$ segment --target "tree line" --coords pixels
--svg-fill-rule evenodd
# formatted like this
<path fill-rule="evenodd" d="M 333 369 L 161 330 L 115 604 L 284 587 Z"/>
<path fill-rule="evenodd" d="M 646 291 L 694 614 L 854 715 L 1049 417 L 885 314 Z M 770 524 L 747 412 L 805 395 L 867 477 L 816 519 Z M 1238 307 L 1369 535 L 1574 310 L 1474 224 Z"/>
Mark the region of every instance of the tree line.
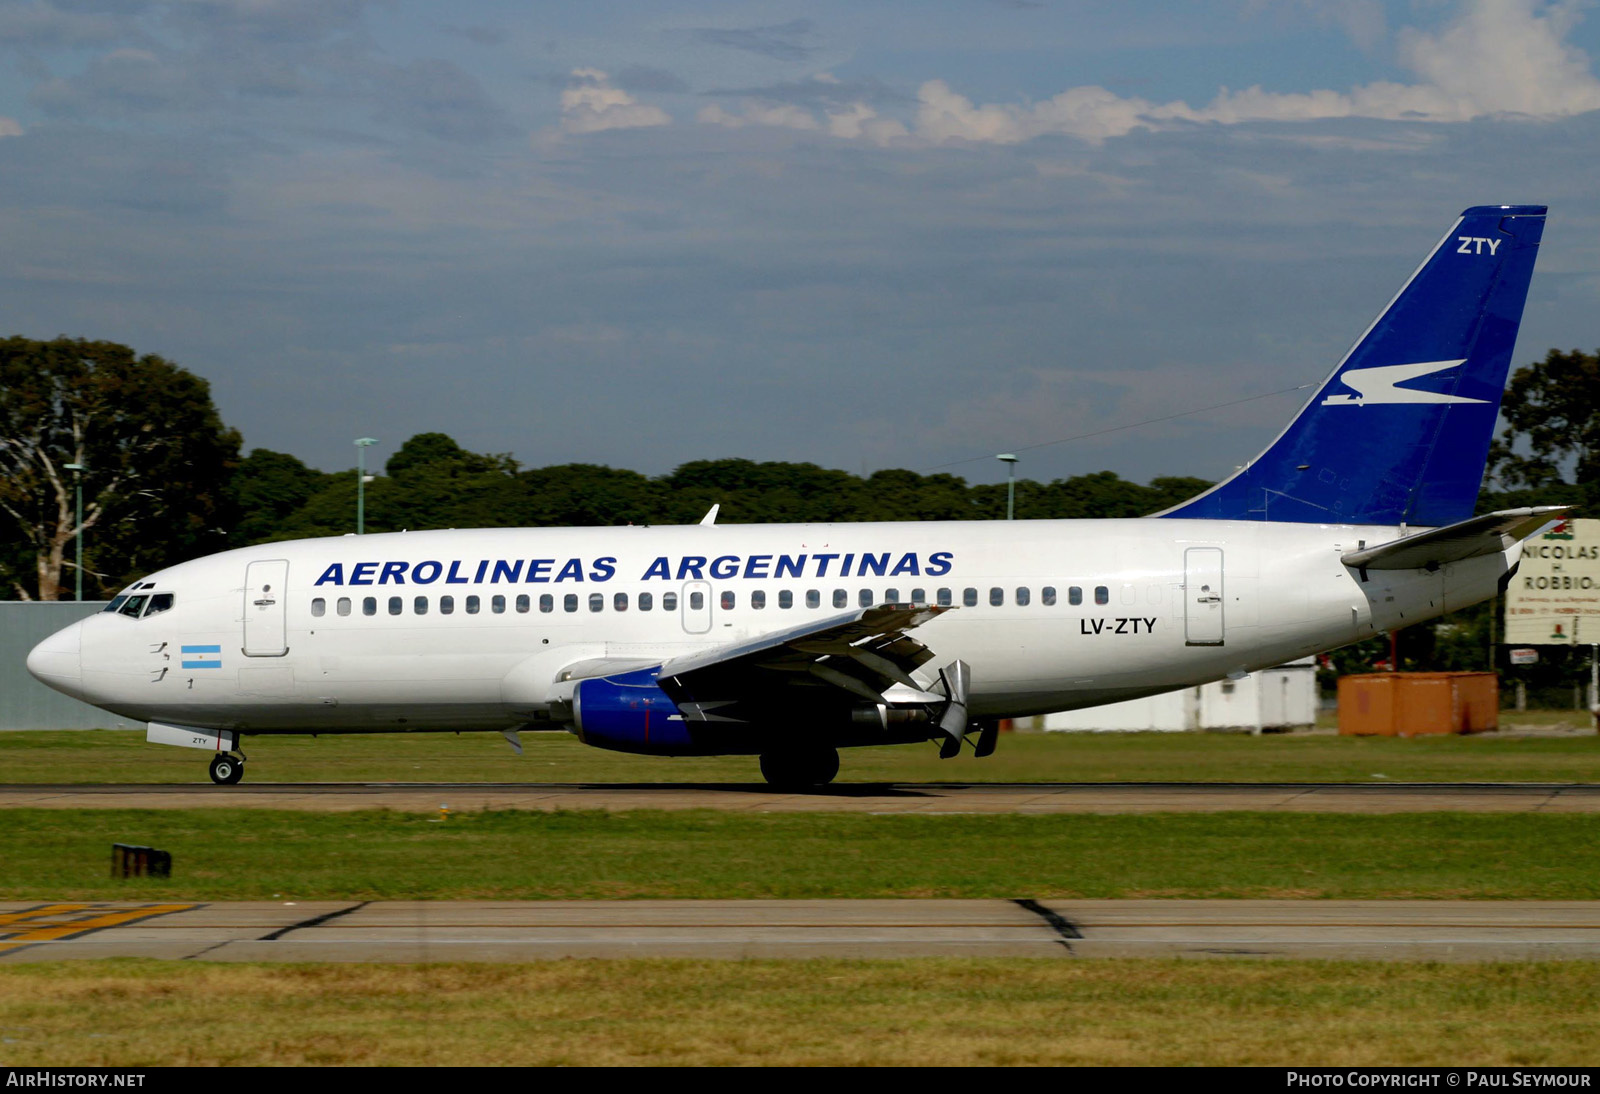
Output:
<path fill-rule="evenodd" d="M 0 343 L 0 595 L 23 600 L 73 598 L 76 518 L 74 465 L 82 469 L 85 598 L 104 598 L 150 570 L 228 548 L 354 531 L 357 501 L 357 472 L 319 472 L 293 455 L 258 447 L 242 455 L 240 435 L 221 421 L 204 380 L 167 360 L 114 343 L 62 338 L 44 342 L 14 336 Z M 883 469 L 865 477 L 808 463 L 762 462 L 735 458 L 691 461 L 660 477 L 591 463 L 524 468 L 509 455 L 472 453 L 443 433 L 423 433 L 404 441 L 365 490 L 365 529 L 370 532 L 448 528 L 693 524 L 719 504 L 718 523 L 981 520 L 1005 517 L 1006 486 L 970 483 L 955 475 Z M 1105 471 L 1044 483 L 1023 479 L 1015 483 L 1018 518 L 1129 517 L 1159 511 L 1207 488 L 1209 480 L 1166 476 L 1143 486 Z"/>
<path fill-rule="evenodd" d="M 171 362 L 116 343 L 67 338 L 42 341 L 13 337 L 0 340 L 0 596 L 22 599 L 65 599 L 74 595 L 73 542 L 78 530 L 72 464 L 82 468 L 85 597 L 102 598 L 152 569 L 224 549 L 283 539 L 342 534 L 355 530 L 356 471 L 329 473 L 311 468 L 292 454 L 257 448 L 242 454 L 240 434 L 222 423 L 205 380 Z M 987 520 L 1006 516 L 1005 484 L 969 484 L 960 476 L 887 469 L 862 476 L 809 463 L 763 462 L 734 458 L 691 461 L 659 477 L 590 463 L 524 468 L 509 455 L 472 453 L 443 433 L 422 433 L 402 443 L 366 490 L 365 521 L 368 532 L 439 528 L 694 524 L 716 503 L 719 523 Z M 1481 511 L 1518 504 L 1591 501 L 1600 493 L 1600 353 L 1550 351 L 1545 360 L 1517 370 L 1505 397 L 1506 428 L 1491 453 L 1493 486 L 1481 498 Z M 1142 485 L 1103 471 L 1044 482 L 1016 481 L 1017 519 L 1136 517 L 1159 511 L 1202 492 L 1211 482 L 1188 476 L 1159 477 Z"/>

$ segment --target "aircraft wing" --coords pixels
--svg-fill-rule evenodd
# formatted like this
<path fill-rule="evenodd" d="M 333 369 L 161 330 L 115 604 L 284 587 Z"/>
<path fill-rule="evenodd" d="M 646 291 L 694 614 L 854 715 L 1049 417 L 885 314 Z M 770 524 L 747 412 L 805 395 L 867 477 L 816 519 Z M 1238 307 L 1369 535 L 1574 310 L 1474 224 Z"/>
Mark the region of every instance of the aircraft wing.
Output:
<path fill-rule="evenodd" d="M 960 729 L 965 730 L 966 665 L 958 661 L 943 673 L 944 691 L 929 692 L 910 675 L 935 655 L 909 632 L 950 609 L 936 606 L 889 604 L 852 611 L 757 638 L 672 659 L 662 666 L 656 682 L 689 721 L 803 720 L 809 710 L 866 703 L 886 712 L 891 707 L 939 705 L 952 712 L 959 703 Z"/>
<path fill-rule="evenodd" d="M 1503 551 L 1571 510 L 1573 506 L 1539 506 L 1496 512 L 1406 536 L 1390 542 L 1345 553 L 1340 560 L 1349 568 L 1388 570 L 1432 567 Z"/>

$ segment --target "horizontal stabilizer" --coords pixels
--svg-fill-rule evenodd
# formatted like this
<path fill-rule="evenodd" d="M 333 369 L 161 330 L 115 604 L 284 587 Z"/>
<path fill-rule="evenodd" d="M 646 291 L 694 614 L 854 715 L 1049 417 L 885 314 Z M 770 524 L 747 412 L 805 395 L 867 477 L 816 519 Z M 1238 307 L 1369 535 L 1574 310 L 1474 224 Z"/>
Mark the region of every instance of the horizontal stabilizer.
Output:
<path fill-rule="evenodd" d="M 1345 553 L 1340 561 L 1353 568 L 1388 570 L 1413 569 L 1437 566 L 1504 551 L 1570 510 L 1573 506 L 1541 506 L 1496 512 L 1407 536 L 1390 542 Z"/>

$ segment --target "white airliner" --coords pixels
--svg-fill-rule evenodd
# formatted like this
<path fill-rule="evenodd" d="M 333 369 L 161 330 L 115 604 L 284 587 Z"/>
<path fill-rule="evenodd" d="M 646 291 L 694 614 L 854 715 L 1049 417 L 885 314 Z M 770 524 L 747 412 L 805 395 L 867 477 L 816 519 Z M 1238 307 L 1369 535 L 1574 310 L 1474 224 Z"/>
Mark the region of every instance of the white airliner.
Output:
<path fill-rule="evenodd" d="M 148 725 L 149 741 L 209 750 L 215 782 L 239 781 L 246 734 L 498 730 L 517 748 L 520 730 L 567 729 L 592 746 L 653 755 L 753 754 L 775 785 L 825 784 L 838 772 L 838 747 L 936 740 L 950 757 L 969 739 L 979 757 L 994 751 L 997 720 L 1117 701 L 1249 672 L 1438 616 L 1488 598 L 1511 579 L 1525 538 L 1562 510 L 1556 506 L 1472 516 L 1546 212 L 1536 205 L 1469 208 L 1283 433 L 1238 473 L 1193 500 L 1152 518 L 1107 520 L 456 530 L 341 537 L 259 545 L 175 565 L 132 584 L 103 611 L 44 640 L 28 656 L 29 671 L 52 688 Z"/>

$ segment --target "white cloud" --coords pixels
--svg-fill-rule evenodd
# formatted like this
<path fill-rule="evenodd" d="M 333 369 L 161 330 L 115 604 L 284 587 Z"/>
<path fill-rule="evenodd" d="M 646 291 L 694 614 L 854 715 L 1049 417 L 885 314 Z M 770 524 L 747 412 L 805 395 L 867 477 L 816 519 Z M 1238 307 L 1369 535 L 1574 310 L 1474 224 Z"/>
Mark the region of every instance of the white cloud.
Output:
<path fill-rule="evenodd" d="M 1591 72 L 1587 55 L 1564 41 L 1577 17 L 1572 3 L 1546 4 L 1538 0 L 1472 0 L 1460 16 L 1436 35 L 1409 28 L 1399 35 L 1400 60 L 1420 78 L 1417 83 L 1374 82 L 1343 92 L 1322 89 L 1304 93 L 1276 93 L 1253 87 L 1235 92 L 1224 87 L 1211 102 L 1198 110 L 1179 100 L 1159 105 L 1140 98 L 1125 98 L 1098 87 L 1075 87 L 1041 103 L 975 105 L 936 79 L 920 89 L 916 133 L 926 139 L 1013 143 L 1046 134 L 1069 135 L 1096 142 L 1141 128 L 1158 129 L 1178 122 L 1236 124 L 1253 121 L 1296 121 L 1350 117 L 1454 123 L 1497 113 L 1557 117 L 1600 109 L 1600 83 Z"/>
<path fill-rule="evenodd" d="M 580 68 L 573 70 L 569 85 L 561 94 L 562 119 L 560 125 L 561 131 L 571 134 L 591 133 L 611 129 L 643 128 L 671 124 L 671 117 L 659 107 L 638 102 L 631 94 L 613 85 L 605 72 L 595 69 Z"/>
<path fill-rule="evenodd" d="M 778 104 L 750 101 L 742 104 L 742 113 L 731 113 L 715 103 L 698 111 L 697 120 L 704 124 L 712 124 L 730 128 L 739 128 L 749 126 L 769 126 L 810 130 L 817 130 L 821 127 L 814 115 L 808 110 L 789 104 Z"/>
<path fill-rule="evenodd" d="M 1161 129 L 1184 124 L 1234 125 L 1257 121 L 1291 122 L 1338 118 L 1457 122 L 1490 115 L 1513 114 L 1552 118 L 1600 109 L 1600 85 L 1585 54 L 1565 40 L 1578 18 L 1573 0 L 1469 0 L 1459 16 L 1435 34 L 1407 27 L 1396 38 L 1399 60 L 1418 77 L 1415 83 L 1380 81 L 1342 91 L 1325 89 L 1286 94 L 1252 87 L 1238 91 L 1222 88 L 1211 102 L 1198 108 L 1180 100 L 1163 103 L 1119 95 L 1100 86 L 1075 86 L 1041 102 L 976 104 L 937 78 L 922 84 L 910 128 L 860 102 L 819 117 L 803 107 L 748 101 L 738 115 L 713 106 L 700 112 L 700 121 L 724 126 L 771 125 L 825 131 L 837 137 L 887 143 L 910 137 L 933 143 L 957 141 L 1011 145 L 1047 135 L 1065 135 L 1096 143 L 1142 129 Z M 1369 36 L 1377 25 L 1368 11 L 1362 34 Z"/>
<path fill-rule="evenodd" d="M 1450 99 L 1459 112 L 1471 116 L 1489 113 L 1513 112 L 1542 116 L 1564 116 L 1600 108 L 1600 83 L 1590 71 L 1587 55 L 1563 41 L 1578 19 L 1575 3 L 1567 2 L 1546 6 L 1533 0 L 1477 0 L 1465 16 L 1436 37 L 1407 30 L 1399 38 L 1403 61 L 1428 84 Z"/>
<path fill-rule="evenodd" d="M 846 139 L 866 139 L 878 144 L 885 144 L 909 135 L 906 127 L 898 121 L 880 117 L 877 111 L 863 103 L 857 102 L 828 113 L 827 118 L 827 130 L 834 136 Z"/>
<path fill-rule="evenodd" d="M 852 140 L 863 139 L 882 145 L 905 138 L 909 135 L 906 125 L 894 119 L 881 117 L 875 109 L 862 102 L 853 102 L 828 109 L 820 117 L 807 108 L 791 104 L 748 100 L 741 104 L 741 113 L 733 113 L 716 104 L 703 108 L 697 115 L 698 122 L 733 128 L 752 126 L 773 126 L 809 131 L 824 131 L 837 138 Z"/>
<path fill-rule="evenodd" d="M 1157 115 L 1172 118 L 1180 110 L 1192 114 L 1184 103 L 1173 103 L 1161 108 L 1141 98 L 1122 98 L 1099 86 L 1086 86 L 1069 89 L 1043 102 L 1027 106 L 1011 104 L 976 105 L 940 80 L 931 80 L 921 86 L 914 132 L 920 137 L 937 142 L 956 140 L 1009 144 L 1052 133 L 1072 135 L 1096 142 L 1141 128 L 1155 127 Z"/>
<path fill-rule="evenodd" d="M 831 90 L 841 87 L 841 81 L 829 72 L 812 74 L 812 83 L 830 89 L 829 102 L 819 114 L 809 107 L 793 103 L 753 97 L 742 100 L 738 114 L 716 104 L 703 108 L 697 115 L 698 122 L 732 128 L 751 126 L 773 126 L 809 131 L 824 131 L 837 138 L 852 140 L 864 139 L 881 145 L 900 140 L 910 135 L 907 127 L 898 120 L 882 117 L 875 108 L 860 100 L 845 101 L 843 96 L 835 97 Z"/>

